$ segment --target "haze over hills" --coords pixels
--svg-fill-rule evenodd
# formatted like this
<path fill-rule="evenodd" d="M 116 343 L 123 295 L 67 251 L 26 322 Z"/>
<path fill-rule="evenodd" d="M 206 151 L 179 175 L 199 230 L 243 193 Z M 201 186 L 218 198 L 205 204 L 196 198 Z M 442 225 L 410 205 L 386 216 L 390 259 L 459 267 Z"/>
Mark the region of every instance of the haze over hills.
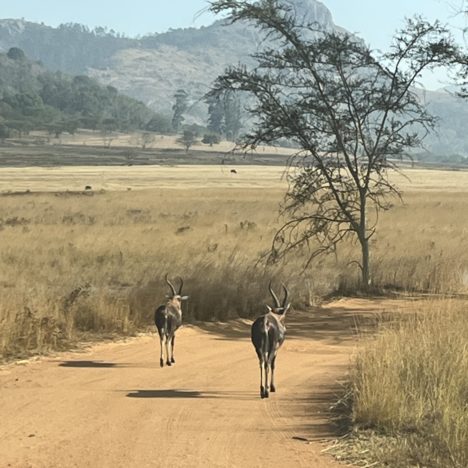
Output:
<path fill-rule="evenodd" d="M 101 27 L 91 30 L 79 24 L 66 24 L 55 28 L 22 20 L 0 20 L 0 50 L 5 52 L 12 46 L 21 47 L 29 58 L 39 60 L 51 70 L 58 70 L 73 74 L 87 74 L 96 78 L 105 85 L 111 85 L 128 95 L 141 100 L 160 112 L 171 114 L 174 92 L 181 87 L 187 90 L 194 104 L 207 92 L 211 81 L 229 65 L 249 62 L 248 55 L 256 50 L 262 38 L 255 29 L 245 24 L 225 25 L 223 21 L 217 21 L 207 27 L 170 30 L 169 32 L 130 39 Z M 315 0 L 284 0 L 293 4 L 298 16 L 307 18 L 329 28 L 335 27 L 329 10 L 321 3 Z M 194 109 L 194 115 L 200 114 L 200 109 Z"/>
<path fill-rule="evenodd" d="M 201 100 L 212 82 L 227 66 L 241 62 L 252 64 L 249 55 L 257 49 L 262 40 L 261 35 L 251 26 L 244 24 L 226 25 L 221 19 L 206 27 L 169 30 L 164 33 L 135 38 L 129 38 L 104 28 L 89 29 L 85 26 L 74 24 L 61 25 L 57 28 L 21 20 L 6 19 L 0 21 L 0 51 L 6 51 L 13 46 L 23 49 L 28 57 L 39 60 L 49 69 L 75 74 L 87 74 L 105 85 L 110 85 L 127 95 L 139 99 L 159 113 L 170 115 L 174 101 L 173 95 L 177 89 L 185 89 L 190 97 L 191 106 L 187 120 L 202 122 L 206 115 L 206 106 Z M 468 106 L 458 103 L 456 99 L 445 93 L 435 95 L 427 92 L 426 99 L 441 118 L 440 138 L 431 136 L 428 146 L 439 152 L 450 153 L 456 152 L 466 154 L 468 150 L 468 137 L 461 123 L 468 120 Z M 331 12 L 321 2 L 314 0 L 283 0 L 293 5 L 299 17 L 305 17 L 328 29 L 343 30 L 334 24 Z"/>
<path fill-rule="evenodd" d="M 7 54 L 0 53 L 0 141 L 9 138 L 15 134 L 21 135 L 34 130 L 44 130 L 58 137 L 63 132 L 74 133 L 79 127 L 111 133 L 117 130 L 126 132 L 138 129 L 143 130 L 150 124 L 154 124 L 152 111 L 140 101 L 121 94 L 114 87 L 101 85 L 91 78 L 83 75 L 72 77 L 60 72 L 50 72 L 37 62 L 30 62 L 20 48 L 11 48 Z"/>

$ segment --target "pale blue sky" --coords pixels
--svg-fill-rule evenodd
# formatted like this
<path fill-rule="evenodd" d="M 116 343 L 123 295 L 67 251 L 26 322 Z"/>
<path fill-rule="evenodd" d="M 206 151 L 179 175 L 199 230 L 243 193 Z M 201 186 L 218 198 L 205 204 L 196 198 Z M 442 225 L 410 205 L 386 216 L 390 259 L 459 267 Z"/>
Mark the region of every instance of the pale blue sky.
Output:
<path fill-rule="evenodd" d="M 91 27 L 98 26 L 106 26 L 130 36 L 141 35 L 152 32 L 162 32 L 172 28 L 208 25 L 215 18 L 208 12 L 196 16 L 207 4 L 206 0 L 45 0 L 0 0 L 0 18 L 22 18 L 55 26 L 61 23 L 74 22 L 85 24 Z M 392 34 L 402 23 L 405 16 L 411 16 L 418 12 L 429 19 L 438 19 L 460 28 L 464 25 L 464 19 L 459 16 L 454 18 L 454 10 L 463 4 L 463 0 L 324 0 L 323 3 L 331 10 L 335 23 L 361 36 L 374 48 L 385 49 L 390 40 Z M 437 83 L 434 79 L 426 78 L 427 87 L 437 87 Z"/>

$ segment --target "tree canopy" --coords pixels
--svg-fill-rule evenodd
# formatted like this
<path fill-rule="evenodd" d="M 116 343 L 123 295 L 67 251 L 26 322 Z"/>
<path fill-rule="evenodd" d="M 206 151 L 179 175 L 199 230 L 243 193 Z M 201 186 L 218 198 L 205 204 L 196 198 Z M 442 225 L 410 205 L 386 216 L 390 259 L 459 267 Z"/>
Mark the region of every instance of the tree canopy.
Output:
<path fill-rule="evenodd" d="M 104 126 L 109 126 L 109 121 L 113 121 L 113 130 L 127 131 L 137 129 L 143 129 L 157 116 L 140 101 L 119 94 L 117 90 L 110 86 L 103 86 L 87 76 L 79 76 L 71 77 L 59 72 L 54 73 L 45 71 L 41 66 L 22 57 L 21 52 L 16 51 L 12 54 L 4 55 L 0 54 L 0 113 L 5 127 L 22 132 L 34 129 L 45 129 L 57 135 L 64 131 L 72 132 L 78 127 L 94 129 L 100 129 Z"/>

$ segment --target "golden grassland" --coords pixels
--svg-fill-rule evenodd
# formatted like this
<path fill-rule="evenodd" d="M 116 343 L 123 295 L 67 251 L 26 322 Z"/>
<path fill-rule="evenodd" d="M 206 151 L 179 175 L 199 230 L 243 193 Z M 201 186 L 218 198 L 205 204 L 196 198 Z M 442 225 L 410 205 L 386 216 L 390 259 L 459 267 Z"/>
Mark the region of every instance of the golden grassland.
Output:
<path fill-rule="evenodd" d="M 249 188 L 281 189 L 286 190 L 286 183 L 283 177 L 284 171 L 283 167 L 206 165 L 195 166 L 191 165 L 179 165 L 175 166 L 128 166 L 58 167 L 0 168 L 0 193 L 23 191 L 40 192 L 73 191 L 81 191 L 88 185 L 92 187 L 94 191 L 117 191 L 149 189 L 178 189 L 182 190 L 215 188 L 222 190 L 232 188 L 244 189 Z M 230 169 L 236 169 L 237 174 L 230 173 Z M 273 216 L 277 211 L 277 207 L 273 207 Z"/>
<path fill-rule="evenodd" d="M 0 191 L 4 191 L 0 208 L 0 284 L 2 301 L 0 312 L 0 356 L 10 357 L 63 348 L 90 332 L 131 334 L 151 323 L 153 309 L 164 297 L 166 287 L 162 279 L 167 271 L 171 276 L 182 275 L 191 298 L 185 312 L 188 319 L 209 319 L 251 315 L 261 310 L 270 277 L 287 282 L 299 307 L 335 291 L 349 291 L 356 288 L 358 272 L 350 261 L 358 255 L 357 247 L 350 242 L 339 250 L 338 255 L 318 259 L 305 273 L 302 268 L 304 258 L 299 254 L 274 267 L 265 268 L 258 260 L 269 248 L 274 232 L 279 225 L 278 208 L 286 187 L 281 168 L 242 167 L 236 177 L 218 166 L 191 167 L 8 169 L 0 169 Z M 465 213 L 468 200 L 468 172 L 414 171 L 409 175 L 419 189 L 411 191 L 411 183 L 404 179 L 399 180 L 407 191 L 404 205 L 398 204 L 381 218 L 378 233 L 373 241 L 373 275 L 375 286 L 408 291 L 445 292 L 466 290 L 468 283 L 468 218 Z M 67 191 L 72 189 L 89 185 L 100 190 L 91 193 Z M 8 191 L 31 190 L 27 193 L 5 193 L 7 185 Z"/>
<path fill-rule="evenodd" d="M 0 167 L 0 193 L 6 194 L 19 191 L 44 192 L 71 191 L 83 190 L 86 185 L 92 186 L 93 190 L 119 191 L 160 188 L 181 189 L 206 188 L 265 188 L 271 190 L 286 190 L 285 168 L 281 166 L 248 165 L 240 166 L 233 163 L 211 165 L 182 165 L 124 166 L 67 166 L 39 167 Z M 403 194 L 424 192 L 423 197 L 427 192 L 460 193 L 468 192 L 468 171 L 450 170 L 406 169 L 403 174 L 394 174 L 392 180 L 403 190 Z M 236 169 L 237 174 L 231 174 L 230 169 Z"/>
<path fill-rule="evenodd" d="M 468 380 L 468 340 L 467 301 L 458 299 L 436 299 L 432 298 L 415 304 L 392 315 L 390 320 L 382 321 L 375 339 L 367 340 L 357 356 L 351 374 L 350 392 L 347 396 L 348 410 L 353 429 L 346 438 L 335 444 L 331 449 L 334 454 L 359 466 L 420 467 L 468 467 Z"/>
<path fill-rule="evenodd" d="M 359 275 L 352 260 L 358 258 L 358 247 L 351 242 L 339 248 L 338 255 L 317 259 L 306 272 L 302 268 L 305 253 L 290 257 L 283 263 L 267 269 L 259 259 L 268 249 L 279 223 L 278 207 L 286 188 L 281 167 L 242 166 L 234 176 L 223 166 L 99 167 L 0 169 L 0 298 L 0 358 L 7 359 L 64 348 L 90 335 L 130 335 L 151 325 L 154 307 L 162 301 L 166 292 L 163 275 L 183 275 L 190 300 L 183 310 L 187 320 L 227 319 L 259 313 L 267 299 L 266 287 L 270 278 L 288 283 L 295 307 L 304 307 L 333 292 L 355 291 Z M 423 308 L 419 300 L 413 311 L 395 315 L 383 323 L 375 340 L 367 341 L 353 368 L 350 393 L 350 416 L 355 429 L 349 442 L 338 446 L 355 463 L 396 466 L 468 466 L 468 412 L 467 408 L 468 336 L 467 306 L 455 300 L 435 299 L 433 294 L 468 292 L 468 172 L 407 170 L 408 179 L 395 175 L 394 180 L 403 188 L 405 201 L 381 216 L 377 233 L 372 242 L 372 272 L 374 285 L 382 291 L 422 292 L 432 297 Z M 82 190 L 87 184 L 94 188 L 90 193 Z"/>

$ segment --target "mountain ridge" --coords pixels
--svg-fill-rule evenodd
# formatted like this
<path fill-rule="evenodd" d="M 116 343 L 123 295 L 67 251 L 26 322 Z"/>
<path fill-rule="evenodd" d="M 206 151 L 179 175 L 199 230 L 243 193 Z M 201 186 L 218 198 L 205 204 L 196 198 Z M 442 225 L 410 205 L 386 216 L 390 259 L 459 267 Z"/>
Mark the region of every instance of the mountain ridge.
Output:
<path fill-rule="evenodd" d="M 105 85 L 110 85 L 127 95 L 142 101 L 158 113 L 171 115 L 175 92 L 179 89 L 186 90 L 190 98 L 190 107 L 186 121 L 202 123 L 206 122 L 207 108 L 202 99 L 213 81 L 227 66 L 239 63 L 250 65 L 254 63 L 250 56 L 264 39 L 257 29 L 243 23 L 227 24 L 225 19 L 216 20 L 209 26 L 172 29 L 166 32 L 130 38 L 105 28 L 90 29 L 85 26 L 72 23 L 63 25 L 56 28 L 23 20 L 8 19 L 0 21 L 0 51 L 14 46 L 23 49 L 28 56 L 43 63 L 47 68 L 74 74 L 85 74 Z M 437 102 L 432 106 L 450 122 L 450 128 L 441 128 L 441 133 L 450 134 L 450 138 L 431 137 L 428 145 L 440 151 L 441 145 L 447 147 L 446 152 L 468 152 L 468 138 L 459 122 L 468 120 L 468 111 L 462 111 L 460 105 L 451 96 L 433 96 L 428 92 L 428 99 Z M 316 0 L 282 0 L 294 7 L 297 15 L 309 21 L 316 21 L 325 29 L 345 30 L 334 24 L 331 12 L 323 3 Z M 450 113 L 450 108 L 456 109 L 458 119 Z"/>

